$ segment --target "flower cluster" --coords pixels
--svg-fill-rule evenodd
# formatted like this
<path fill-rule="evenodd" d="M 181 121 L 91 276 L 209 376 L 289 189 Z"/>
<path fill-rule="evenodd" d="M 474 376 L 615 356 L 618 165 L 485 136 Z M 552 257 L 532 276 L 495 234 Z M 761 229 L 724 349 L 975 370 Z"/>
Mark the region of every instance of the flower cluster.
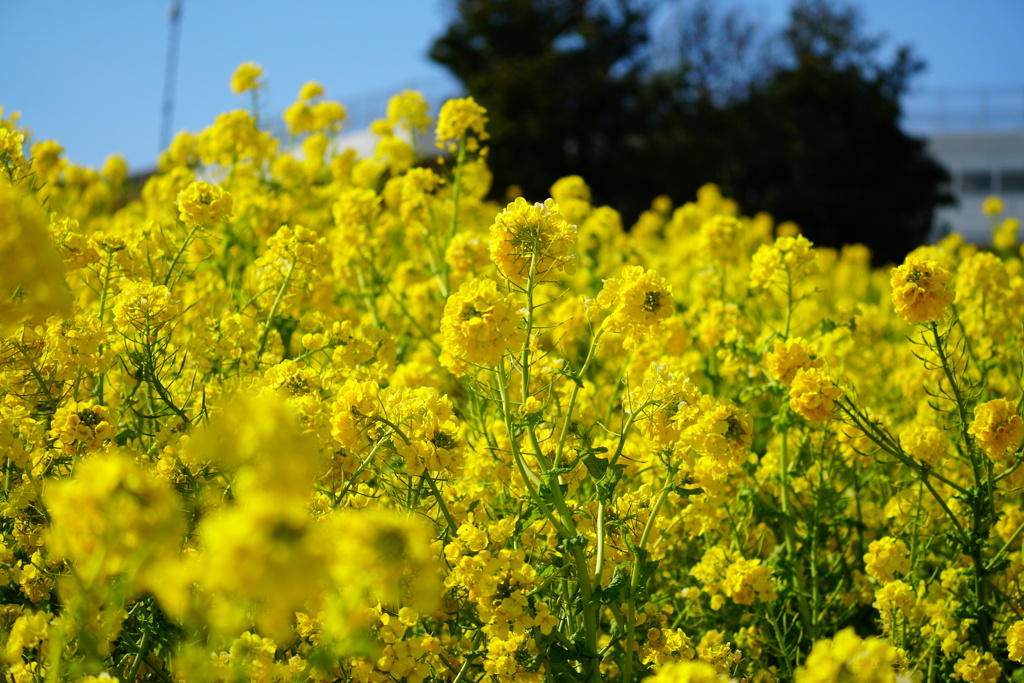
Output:
<path fill-rule="evenodd" d="M 844 393 L 841 387 L 836 386 L 819 367 L 807 367 L 797 371 L 792 380 L 789 394 L 791 401 L 791 405 L 798 413 L 811 422 L 820 422 L 830 419 L 836 410 L 836 403 Z"/>
<path fill-rule="evenodd" d="M 905 543 L 900 539 L 889 537 L 885 537 L 876 541 L 872 541 L 869 547 L 869 552 L 864 556 L 865 568 L 868 574 L 884 584 L 893 581 L 895 574 L 907 574 L 910 570 L 910 564 L 909 551 Z"/>
<path fill-rule="evenodd" d="M 459 142 L 465 138 L 467 148 L 471 151 L 479 150 L 479 143 L 488 139 L 486 128 L 488 120 L 486 110 L 474 101 L 472 97 L 449 100 L 443 105 L 439 114 L 436 135 L 438 148 L 454 151 Z"/>
<path fill-rule="evenodd" d="M 837 683 L 849 679 L 870 683 L 896 683 L 898 679 L 894 668 L 898 657 L 895 647 L 877 638 L 862 639 L 851 629 L 845 629 L 836 634 L 835 639 L 818 642 L 808 656 L 805 664 L 796 671 L 795 682 L 800 683 Z"/>
<path fill-rule="evenodd" d="M 718 546 L 710 549 L 705 553 L 700 563 L 690 571 L 712 597 L 710 605 L 713 610 L 720 610 L 727 598 L 740 605 L 751 605 L 755 599 L 765 601 L 775 600 L 777 596 L 772 578 L 772 568 L 762 564 L 759 559 L 747 559 L 740 557 L 724 548 Z"/>
<path fill-rule="evenodd" d="M 752 287 L 763 288 L 775 284 L 788 289 L 817 271 L 816 255 L 811 242 L 801 235 L 778 237 L 772 246 L 762 245 L 752 257 L 750 280 Z"/>
<path fill-rule="evenodd" d="M 625 346 L 634 346 L 647 335 L 655 331 L 673 313 L 672 287 L 668 280 L 641 266 L 626 266 L 619 277 L 606 279 L 597 300 L 598 305 L 610 311 L 605 323 L 609 331 L 623 334 Z"/>
<path fill-rule="evenodd" d="M 232 208 L 232 200 L 230 195 L 219 186 L 201 181 L 196 181 L 181 191 L 178 197 L 178 205 L 182 221 L 188 225 L 193 226 L 209 227 L 223 222 L 229 218 Z"/>
<path fill-rule="evenodd" d="M 986 454 L 994 460 L 1000 460 L 1009 453 L 1015 452 L 1024 440 L 1024 423 L 1015 406 L 1003 397 L 977 406 L 969 430 Z"/>
<path fill-rule="evenodd" d="M 231 78 L 231 89 L 236 94 L 257 89 L 261 86 L 259 79 L 263 76 L 263 70 L 261 66 L 253 62 L 247 62 L 239 65 Z"/>
<path fill-rule="evenodd" d="M 953 302 L 952 274 L 937 262 L 917 257 L 908 257 L 904 264 L 892 269 L 890 284 L 892 291 L 892 301 L 899 316 L 908 323 L 929 323 L 942 320 L 946 316 L 949 305 Z"/>
<path fill-rule="evenodd" d="M 806 341 L 800 338 L 792 338 L 786 341 L 780 340 L 775 341 L 771 352 L 765 355 L 765 364 L 770 376 L 789 388 L 792 384 L 798 373 L 804 369 L 819 368 L 823 365 L 823 360 L 817 355 Z"/>
<path fill-rule="evenodd" d="M 713 184 L 687 197 L 657 196 L 631 226 L 577 175 L 555 180 L 544 203 L 490 201 L 486 110 L 467 98 L 443 106 L 436 132 L 443 156 L 421 164 L 415 143 L 432 125 L 426 98 L 410 91 L 397 95 L 369 129 L 377 144 L 363 156 L 338 144 L 346 110 L 309 81 L 275 127 L 260 110 L 263 70 L 245 63 L 231 80 L 252 108 L 223 114 L 204 130 L 179 133 L 137 192 L 123 158 L 111 157 L 100 170 L 76 166 L 56 141 L 32 139 L 15 116 L 0 117 L 0 659 L 5 681 L 355 681 L 369 683 L 599 681 L 831 682 L 1018 679 L 1024 654 L 1020 577 L 1024 576 L 1024 426 L 1020 380 L 1024 373 L 1024 268 L 1012 218 L 992 200 L 993 249 L 950 237 L 915 250 L 893 271 L 874 270 L 866 247 L 818 248 L 793 224 L 762 214 L 748 217 Z"/>
<path fill-rule="evenodd" d="M 497 282 L 489 279 L 475 279 L 466 282 L 447 301 L 441 321 L 442 342 L 445 356 L 442 360 L 452 368 L 461 368 L 466 363 L 488 366 L 497 365 L 507 350 L 515 350 L 523 343 L 519 306 L 514 296 L 499 292 Z"/>
<path fill-rule="evenodd" d="M 565 220 L 559 212 L 559 206 L 550 199 L 542 203 L 530 204 L 520 196 L 496 217 L 490 229 L 490 254 L 500 273 L 511 282 L 523 287 L 530 280 L 537 282 L 553 279 L 559 271 L 567 275 L 575 273 L 576 228 Z"/>

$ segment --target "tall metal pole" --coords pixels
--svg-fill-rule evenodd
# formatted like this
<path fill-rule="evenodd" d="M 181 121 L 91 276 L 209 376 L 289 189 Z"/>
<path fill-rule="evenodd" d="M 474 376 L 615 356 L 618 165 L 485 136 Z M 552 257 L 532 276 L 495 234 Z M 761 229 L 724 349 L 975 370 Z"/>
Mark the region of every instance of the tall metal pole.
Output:
<path fill-rule="evenodd" d="M 162 112 L 160 140 L 158 152 L 165 150 L 170 144 L 172 135 L 174 102 L 180 37 L 180 28 L 182 9 L 181 0 L 172 0 L 169 12 L 169 35 L 165 69 L 164 97 Z"/>

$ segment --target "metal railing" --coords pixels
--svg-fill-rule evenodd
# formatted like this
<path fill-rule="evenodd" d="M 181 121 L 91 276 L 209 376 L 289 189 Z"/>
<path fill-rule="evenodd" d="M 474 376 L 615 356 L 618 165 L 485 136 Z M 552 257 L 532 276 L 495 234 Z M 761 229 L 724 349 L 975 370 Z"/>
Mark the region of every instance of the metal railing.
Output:
<path fill-rule="evenodd" d="M 904 128 L 911 133 L 925 136 L 937 133 L 1000 132 L 1024 131 L 1024 84 L 1012 86 L 972 86 L 916 89 L 905 95 L 902 103 Z M 337 98 L 347 109 L 346 131 L 365 130 L 374 120 L 386 116 L 387 103 L 391 96 L 405 89 L 420 91 L 430 104 L 432 117 L 436 115 L 444 101 L 450 98 L 464 96 L 458 85 L 440 78 L 413 80 L 388 89 Z"/>
<path fill-rule="evenodd" d="M 903 100 L 903 126 L 910 132 L 922 135 L 941 133 L 1004 132 L 1024 131 L 1024 84 L 1012 86 L 972 86 L 920 89 L 908 93 Z"/>

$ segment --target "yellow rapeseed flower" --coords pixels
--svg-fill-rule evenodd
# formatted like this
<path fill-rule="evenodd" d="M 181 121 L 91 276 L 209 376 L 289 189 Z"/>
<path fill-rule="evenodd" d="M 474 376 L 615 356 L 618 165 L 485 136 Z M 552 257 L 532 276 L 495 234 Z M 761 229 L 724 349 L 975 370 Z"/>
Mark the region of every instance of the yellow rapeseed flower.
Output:
<path fill-rule="evenodd" d="M 50 436 L 60 442 L 66 453 L 73 453 L 80 449 L 94 451 L 98 449 L 108 440 L 114 437 L 114 425 L 105 407 L 89 402 L 82 401 L 67 403 L 58 408 L 51 423 Z"/>
<path fill-rule="evenodd" d="M 1004 210 L 1004 203 L 998 196 L 990 195 L 985 198 L 982 209 L 984 214 L 987 216 L 994 217 L 1000 215 Z"/>
<path fill-rule="evenodd" d="M 179 193 L 177 202 L 181 219 L 186 225 L 192 226 L 209 227 L 224 222 L 230 218 L 233 204 L 231 195 L 218 185 L 196 180 Z"/>
<path fill-rule="evenodd" d="M 1020 227 L 1020 222 L 1017 218 L 1009 217 L 1002 221 L 995 229 L 993 239 L 993 247 L 998 250 L 1008 251 L 1017 248 L 1017 237 Z"/>
<path fill-rule="evenodd" d="M 466 445 L 460 433 L 460 426 L 449 397 L 440 395 L 435 389 L 426 387 L 417 389 L 392 391 L 388 398 L 390 420 L 403 428 L 403 438 L 395 439 L 395 449 L 406 460 L 406 471 L 417 476 L 426 470 L 432 473 L 451 473 L 459 470 Z"/>
<path fill-rule="evenodd" d="M 498 291 L 496 281 L 488 279 L 472 279 L 463 284 L 447 301 L 441 323 L 442 345 L 443 351 L 442 362 L 455 372 L 465 371 L 465 363 L 493 366 L 497 366 L 506 350 L 518 351 L 526 337 L 521 327 L 522 320 L 518 303 L 512 295 L 504 295 Z"/>
<path fill-rule="evenodd" d="M 486 109 L 475 102 L 472 97 L 449 100 L 443 105 L 439 114 L 436 132 L 437 146 L 442 149 L 447 149 L 454 152 L 459 142 L 465 135 L 467 150 L 472 151 L 478 151 L 479 143 L 489 138 L 486 129 L 488 119 Z"/>
<path fill-rule="evenodd" d="M 1024 663 L 1024 620 L 1018 620 L 1011 625 L 1007 632 L 1006 637 L 1008 652 L 1008 658 L 1019 663 Z"/>
<path fill-rule="evenodd" d="M 952 276 L 949 271 L 934 261 L 911 255 L 906 260 L 904 264 L 891 270 L 890 284 L 892 288 L 892 300 L 898 315 L 908 323 L 923 323 L 936 322 L 944 319 L 954 298 L 954 292 L 951 284 Z"/>
<path fill-rule="evenodd" d="M 21 131 L 0 126 L 0 171 L 11 180 L 20 178 L 27 169 L 28 165 L 24 155 L 25 134 Z"/>
<path fill-rule="evenodd" d="M 150 335 L 154 334 L 180 313 L 181 301 L 173 297 L 166 286 L 141 281 L 127 283 L 114 300 L 114 322 L 119 331 L 126 336 L 134 336 L 134 332 L 142 332 Z"/>
<path fill-rule="evenodd" d="M 817 368 L 823 366 L 823 360 L 817 356 L 810 344 L 801 338 L 791 338 L 787 340 L 776 340 L 772 351 L 765 355 L 764 362 L 769 375 L 787 387 L 791 385 L 797 373 L 801 370 L 807 368 Z"/>
<path fill-rule="evenodd" d="M 429 104 L 423 95 L 416 91 L 406 90 L 391 97 L 388 102 L 386 118 L 392 125 L 405 127 L 411 132 L 419 134 L 427 130 L 432 121 L 429 112 Z"/>
<path fill-rule="evenodd" d="M 554 279 L 557 270 L 569 276 L 575 272 L 576 227 L 568 223 L 560 213 L 558 205 L 550 198 L 543 203 L 530 204 L 520 196 L 496 216 L 490 230 L 490 240 L 489 245 L 491 258 L 505 278 L 520 286 L 526 285 L 532 272 L 534 283 Z"/>
<path fill-rule="evenodd" d="M 948 441 L 945 432 L 934 427 L 922 427 L 912 426 L 900 434 L 899 438 L 900 444 L 908 454 L 921 462 L 933 467 L 937 466 L 945 454 Z"/>
<path fill-rule="evenodd" d="M 815 644 L 804 665 L 795 671 L 795 683 L 840 683 L 846 681 L 857 681 L 861 683 L 896 683 L 896 675 L 893 666 L 897 659 L 897 651 L 892 645 L 878 638 L 861 639 L 851 627 L 838 632 L 833 639 L 819 641 Z"/>
<path fill-rule="evenodd" d="M 970 647 L 956 663 L 953 668 L 955 676 L 961 680 L 971 683 L 995 683 L 1002 679 L 1002 669 L 991 653 L 987 652 L 982 652 Z"/>
<path fill-rule="evenodd" d="M 591 209 L 591 190 L 582 177 L 578 175 L 570 175 L 557 180 L 550 188 L 551 197 L 558 203 L 562 213 L 569 222 L 578 225 L 584 222 Z"/>
<path fill-rule="evenodd" d="M 261 66 L 253 62 L 244 62 L 237 67 L 231 78 L 231 89 L 236 95 L 250 90 L 258 89 L 261 85 L 260 80 L 263 74 L 263 70 Z"/>
<path fill-rule="evenodd" d="M 799 234 L 795 237 L 785 236 L 778 237 L 773 245 L 762 245 L 753 256 L 750 274 L 751 288 L 764 288 L 776 283 L 784 288 L 789 287 L 817 271 L 817 255 L 811 242 Z"/>
<path fill-rule="evenodd" d="M 893 582 L 896 574 L 906 575 L 910 570 L 910 557 L 908 548 L 902 540 L 887 536 L 872 542 L 869 546 L 869 552 L 863 557 L 867 573 L 881 583 Z"/>
<path fill-rule="evenodd" d="M 304 83 L 301 87 L 298 96 L 298 100 L 307 101 L 323 95 L 325 91 L 322 85 L 315 81 L 311 81 Z"/>
<path fill-rule="evenodd" d="M 835 403 L 843 396 L 844 392 L 840 387 L 836 386 L 820 368 L 810 367 L 798 371 L 793 380 L 790 390 L 791 407 L 811 422 L 822 422 L 832 417 L 835 411 Z"/>
<path fill-rule="evenodd" d="M 699 236 L 703 252 L 714 261 L 721 263 L 732 263 L 738 260 L 740 252 L 742 225 L 739 220 L 731 216 L 718 214 L 713 216 L 701 225 Z"/>
<path fill-rule="evenodd" d="M 598 306 L 611 310 L 605 324 L 609 331 L 624 334 L 624 346 L 631 348 L 638 344 L 642 338 L 661 326 L 673 313 L 672 287 L 669 282 L 652 270 L 648 270 L 641 266 L 625 266 L 619 277 L 606 279 L 597 299 Z"/>
<path fill-rule="evenodd" d="M 1024 422 L 1013 404 L 1005 398 L 999 398 L 977 406 L 974 412 L 975 416 L 969 428 L 969 432 L 976 440 L 984 452 L 994 460 L 999 461 L 1006 455 L 1019 449 L 1024 438 Z"/>
<path fill-rule="evenodd" d="M 696 453 L 697 458 L 693 466 L 693 474 L 702 485 L 724 480 L 736 471 L 748 457 L 753 434 L 753 419 L 728 399 L 717 400 L 709 396 L 701 396 L 695 405 L 681 406 L 674 419 L 677 427 L 683 429 L 681 441 Z"/>
<path fill-rule="evenodd" d="M 48 315 L 59 313 L 65 316 L 71 312 L 71 299 L 64 286 L 64 271 L 59 253 L 50 238 L 42 216 L 42 212 L 33 198 L 22 194 L 19 188 L 13 187 L 0 177 L 0 261 L 3 265 L 0 269 L 0 335 L 4 335 L 26 318 L 41 319 Z"/>
<path fill-rule="evenodd" d="M 905 624 L 907 619 L 911 617 L 917 602 L 914 590 L 909 584 L 901 580 L 892 580 L 874 592 L 875 601 L 873 605 L 877 611 L 882 622 L 885 633 L 890 633 L 897 624 L 901 623 Z"/>
<path fill-rule="evenodd" d="M 105 453 L 83 461 L 75 468 L 75 477 L 53 483 L 46 491 L 45 500 L 52 522 L 47 541 L 48 549 L 57 556 L 72 560 L 79 577 L 89 583 L 127 571 L 129 579 L 139 588 L 152 586 L 146 583 L 148 572 L 156 563 L 172 561 L 177 557 L 185 529 L 180 503 L 168 484 L 156 477 L 155 473 L 138 465 L 128 456 L 117 453 Z"/>
<path fill-rule="evenodd" d="M 44 611 L 37 612 L 27 611 L 19 615 L 11 627 L 3 653 L 5 660 L 9 662 L 20 660 L 24 650 L 34 648 L 46 642 L 49 636 L 51 615 Z"/>
<path fill-rule="evenodd" d="M 732 680 L 728 675 L 721 673 L 712 665 L 704 662 L 696 661 L 673 661 L 658 669 L 655 675 L 644 678 L 642 683 L 727 683 Z"/>

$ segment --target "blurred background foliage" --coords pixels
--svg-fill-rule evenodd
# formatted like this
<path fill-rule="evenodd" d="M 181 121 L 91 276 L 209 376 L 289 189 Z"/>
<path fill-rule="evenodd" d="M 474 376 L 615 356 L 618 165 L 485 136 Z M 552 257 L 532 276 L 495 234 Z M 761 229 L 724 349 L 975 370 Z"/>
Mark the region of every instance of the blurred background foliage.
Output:
<path fill-rule="evenodd" d="M 489 110 L 495 194 L 517 184 L 527 198 L 545 198 L 554 179 L 580 173 L 592 188 L 595 204 L 612 204 L 630 224 L 657 193 L 679 202 L 689 200 L 703 183 L 715 182 L 749 214 L 767 210 L 779 220 L 794 220 L 814 243 L 828 247 L 859 241 L 871 247 L 877 262 L 897 261 L 924 240 L 931 227 L 935 208 L 953 201 L 945 189 L 950 174 L 925 152 L 924 141 L 907 135 L 900 129 L 900 99 L 924 65 L 906 45 L 888 51 L 880 37 L 867 34 L 857 7 L 834 0 L 795 0 L 782 30 L 770 30 L 745 7 L 706 0 L 453 0 L 451 25 L 433 44 L 430 56 L 460 80 L 468 93 Z"/>

